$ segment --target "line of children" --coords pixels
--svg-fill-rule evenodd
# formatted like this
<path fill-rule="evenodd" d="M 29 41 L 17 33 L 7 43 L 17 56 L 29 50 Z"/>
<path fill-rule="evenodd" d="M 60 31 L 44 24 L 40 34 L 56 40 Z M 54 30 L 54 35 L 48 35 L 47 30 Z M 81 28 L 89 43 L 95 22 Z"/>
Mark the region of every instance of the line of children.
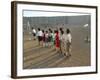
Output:
<path fill-rule="evenodd" d="M 59 31 L 58 30 L 54 30 L 54 33 L 51 29 L 45 30 L 47 31 L 42 30 L 41 31 L 39 27 L 38 30 L 38 32 L 37 33 L 39 45 L 42 45 L 44 47 L 48 47 L 55 46 L 56 51 L 59 52 L 63 53 L 65 56 L 71 56 L 71 45 L 72 37 L 69 29 L 66 29 L 65 33 L 61 27 Z"/>

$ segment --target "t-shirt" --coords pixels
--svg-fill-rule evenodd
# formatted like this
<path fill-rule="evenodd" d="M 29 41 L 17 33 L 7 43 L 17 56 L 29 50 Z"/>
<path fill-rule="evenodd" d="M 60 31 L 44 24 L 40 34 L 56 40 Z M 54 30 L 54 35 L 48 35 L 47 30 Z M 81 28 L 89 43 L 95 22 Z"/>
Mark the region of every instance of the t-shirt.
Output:
<path fill-rule="evenodd" d="M 59 32 L 59 37 L 60 41 L 62 36 L 60 30 Z"/>
<path fill-rule="evenodd" d="M 35 29 L 31 30 L 34 32 L 32 33 L 36 33 L 36 30 Z"/>
<path fill-rule="evenodd" d="M 47 32 L 45 36 L 47 39 L 49 36 L 49 34 Z"/>
<path fill-rule="evenodd" d="M 72 37 L 70 33 L 68 34 L 67 35 L 67 41 L 71 43 Z"/>
<path fill-rule="evenodd" d="M 63 41 L 67 41 L 67 35 L 65 34 L 61 35 L 60 36 L 60 40 Z"/>
<path fill-rule="evenodd" d="M 42 31 L 38 31 L 37 36 L 43 36 L 43 32 Z"/>
<path fill-rule="evenodd" d="M 61 41 L 70 42 L 71 43 L 72 38 L 71 34 L 64 34 L 62 35 L 61 36 Z"/>

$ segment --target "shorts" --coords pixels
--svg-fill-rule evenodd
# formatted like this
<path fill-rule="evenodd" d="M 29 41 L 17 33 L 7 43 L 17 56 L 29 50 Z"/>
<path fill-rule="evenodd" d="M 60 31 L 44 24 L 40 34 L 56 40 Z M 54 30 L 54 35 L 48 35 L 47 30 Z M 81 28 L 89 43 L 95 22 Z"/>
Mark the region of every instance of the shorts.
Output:
<path fill-rule="evenodd" d="M 40 36 L 38 36 L 38 41 L 42 41 L 42 37 Z"/>
<path fill-rule="evenodd" d="M 50 35 L 48 38 L 48 42 L 51 42 L 52 38 Z"/>
<path fill-rule="evenodd" d="M 49 38 L 45 38 L 45 42 L 49 42 Z"/>
<path fill-rule="evenodd" d="M 36 33 L 33 33 L 33 36 L 36 36 Z"/>

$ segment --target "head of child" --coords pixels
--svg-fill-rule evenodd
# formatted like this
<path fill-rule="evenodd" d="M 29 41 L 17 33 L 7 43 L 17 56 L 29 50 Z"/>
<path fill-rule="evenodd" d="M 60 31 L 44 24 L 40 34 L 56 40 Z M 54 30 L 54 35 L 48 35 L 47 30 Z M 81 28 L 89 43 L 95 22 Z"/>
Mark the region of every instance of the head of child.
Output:
<path fill-rule="evenodd" d="M 64 33 L 63 29 L 61 32 L 62 36 Z"/>
<path fill-rule="evenodd" d="M 32 29 L 34 29 L 33 26 Z"/>
<path fill-rule="evenodd" d="M 40 28 L 38 28 L 38 31 L 40 31 Z"/>
<path fill-rule="evenodd" d="M 58 29 L 61 31 L 63 31 L 63 29 L 61 28 Z"/>
<path fill-rule="evenodd" d="M 48 32 L 49 31 L 46 31 L 46 35 Z"/>
<path fill-rule="evenodd" d="M 54 30 L 54 33 L 56 33 L 56 30 Z"/>
<path fill-rule="evenodd" d="M 68 30 L 67 28 L 66 33 L 69 34 L 70 32 L 69 28 Z"/>
<path fill-rule="evenodd" d="M 44 33 L 44 30 L 41 31 Z"/>
<path fill-rule="evenodd" d="M 51 29 L 50 32 L 51 33 L 53 33 Z"/>
<path fill-rule="evenodd" d="M 51 31 L 50 27 L 49 30 L 50 31 Z"/>
<path fill-rule="evenodd" d="M 56 30 L 56 34 L 60 33 L 58 31 L 58 30 Z"/>

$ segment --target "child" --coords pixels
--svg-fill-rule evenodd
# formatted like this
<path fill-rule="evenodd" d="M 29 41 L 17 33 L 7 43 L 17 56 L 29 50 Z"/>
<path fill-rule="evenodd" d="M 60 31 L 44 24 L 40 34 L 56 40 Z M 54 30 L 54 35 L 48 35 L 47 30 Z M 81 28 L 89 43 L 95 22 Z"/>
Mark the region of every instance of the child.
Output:
<path fill-rule="evenodd" d="M 45 47 L 45 34 L 44 30 L 42 30 L 43 34 L 42 39 L 43 43 L 43 47 Z"/>
<path fill-rule="evenodd" d="M 72 37 L 69 29 L 66 30 L 67 36 L 67 40 L 66 38 L 67 42 L 67 46 L 66 44 L 67 51 L 66 56 L 71 56 L 71 49 Z"/>
<path fill-rule="evenodd" d="M 51 29 L 51 43 L 52 47 L 54 43 L 54 34 Z"/>
<path fill-rule="evenodd" d="M 45 46 L 48 47 L 49 37 L 48 31 L 46 31 L 45 38 Z"/>
<path fill-rule="evenodd" d="M 53 44 L 54 39 L 53 41 L 53 39 L 54 35 L 51 29 L 49 31 L 49 46 L 52 46 Z"/>
<path fill-rule="evenodd" d="M 54 39 L 54 46 L 55 44 L 56 39 L 55 38 L 56 34 L 56 30 L 54 30 L 53 41 Z"/>
<path fill-rule="evenodd" d="M 40 29 L 39 27 L 38 29 L 38 33 L 37 33 L 39 45 L 42 45 L 42 38 L 43 34 L 41 30 Z"/>
<path fill-rule="evenodd" d="M 60 43 L 60 49 L 62 54 L 65 55 L 66 51 L 66 40 L 65 39 L 66 35 L 65 35 L 63 30 L 62 29 L 61 34 L 60 38 L 61 36 Z"/>
<path fill-rule="evenodd" d="M 61 46 L 61 42 L 62 44 L 61 39 L 61 38 L 64 33 L 63 29 L 61 28 L 59 28 L 59 34 L 60 46 L 60 51 L 62 54 Z"/>
<path fill-rule="evenodd" d="M 56 30 L 55 41 L 56 50 L 58 53 L 60 49 L 60 45 L 59 34 L 58 30 Z"/>
<path fill-rule="evenodd" d="M 50 47 L 51 45 L 51 40 L 52 36 L 51 33 L 51 29 L 49 27 L 49 29 L 48 32 L 49 30 L 48 37 L 48 43 Z"/>
<path fill-rule="evenodd" d="M 36 30 L 33 28 L 32 27 L 32 32 L 34 39 L 35 41 L 36 39 Z"/>

